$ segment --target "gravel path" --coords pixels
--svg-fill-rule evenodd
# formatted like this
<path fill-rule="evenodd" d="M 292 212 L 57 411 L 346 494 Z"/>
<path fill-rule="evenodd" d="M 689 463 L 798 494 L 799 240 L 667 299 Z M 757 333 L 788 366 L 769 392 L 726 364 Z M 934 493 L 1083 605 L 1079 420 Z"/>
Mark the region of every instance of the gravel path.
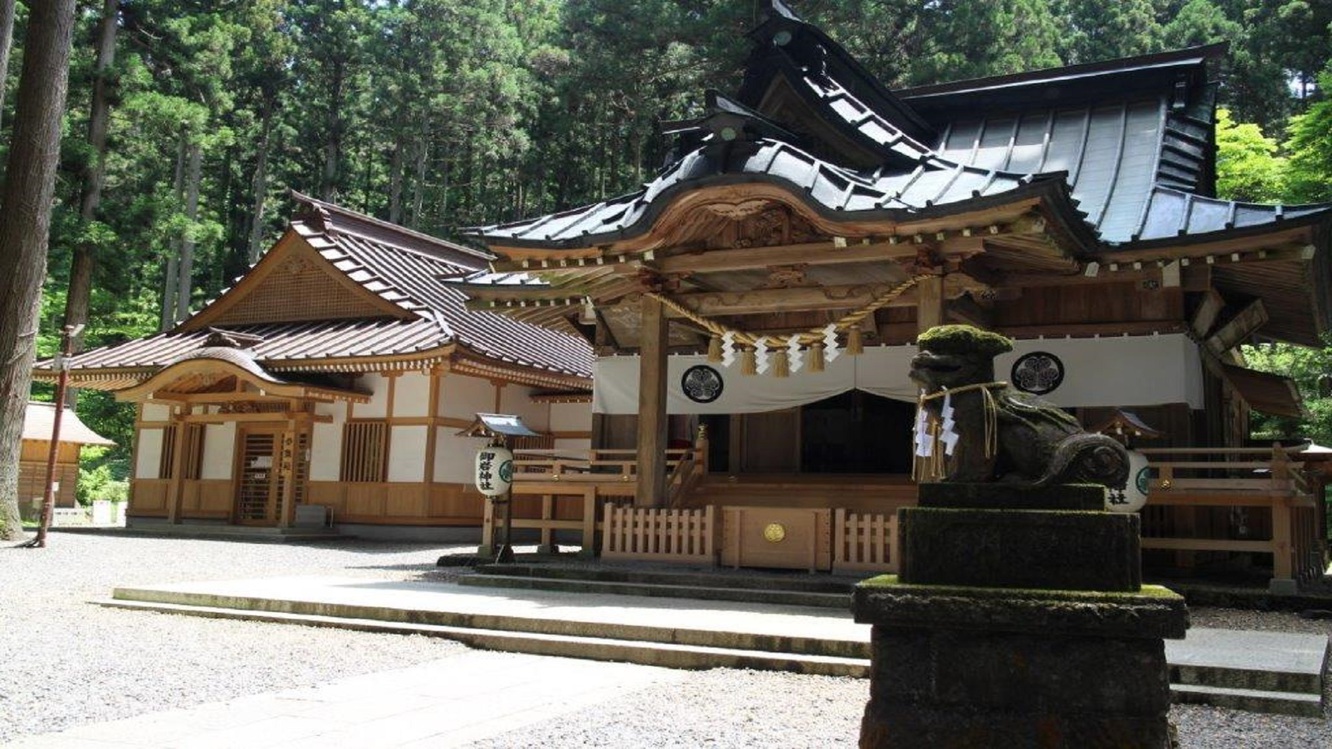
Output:
<path fill-rule="evenodd" d="M 107 596 L 115 585 L 213 579 L 319 574 L 402 580 L 443 580 L 455 573 L 432 564 L 448 548 L 436 545 L 346 542 L 335 545 L 277 545 L 55 533 L 47 550 L 0 549 L 0 645 L 10 657 L 0 660 L 0 743 L 18 736 L 320 682 L 438 659 L 466 652 L 462 645 L 438 639 L 167 615 L 101 608 L 86 601 Z M 477 747 L 817 747 L 854 746 L 868 686 L 863 680 L 721 669 L 690 673 L 680 682 L 642 690 L 582 711 L 478 743 Z M 1332 747 L 1332 723 L 1181 705 L 1171 710 L 1185 748 L 1233 747 Z M 1285 614 L 1199 608 L 1192 611 L 1194 625 L 1328 634 L 1332 623 Z"/>

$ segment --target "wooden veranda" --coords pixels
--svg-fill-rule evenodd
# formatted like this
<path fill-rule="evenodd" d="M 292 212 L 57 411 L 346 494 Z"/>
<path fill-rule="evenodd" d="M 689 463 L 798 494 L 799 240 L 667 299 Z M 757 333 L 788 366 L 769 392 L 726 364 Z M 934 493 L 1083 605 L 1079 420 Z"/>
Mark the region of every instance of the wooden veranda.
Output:
<path fill-rule="evenodd" d="M 916 504 L 916 485 L 899 476 L 736 476 L 709 473 L 707 437 L 701 436 L 692 448 L 667 451 L 669 503 L 661 507 L 634 506 L 638 465 L 632 450 L 593 450 L 583 454 L 538 450 L 516 451 L 513 528 L 539 531 L 542 548 L 554 549 L 560 534 L 581 546 L 583 555 L 606 559 L 739 567 L 789 567 L 830 573 L 897 572 L 898 561 L 896 510 Z M 1322 575 L 1327 562 L 1326 520 L 1298 448 L 1166 448 L 1145 450 L 1153 470 L 1147 505 L 1142 511 L 1142 544 L 1149 571 L 1198 572 L 1225 560 L 1263 555 L 1253 563 L 1259 569 L 1270 555 L 1272 590 L 1288 590 Z M 488 508 L 482 547 L 492 549 L 494 520 Z M 765 556 L 764 550 L 778 542 L 785 548 L 780 556 Z M 785 538 L 764 537 L 774 525 L 782 528 Z"/>

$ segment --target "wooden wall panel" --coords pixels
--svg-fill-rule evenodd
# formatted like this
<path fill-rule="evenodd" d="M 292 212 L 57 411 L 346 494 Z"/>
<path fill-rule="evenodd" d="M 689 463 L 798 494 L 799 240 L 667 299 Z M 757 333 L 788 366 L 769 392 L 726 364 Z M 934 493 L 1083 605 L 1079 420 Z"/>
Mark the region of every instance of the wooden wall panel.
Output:
<path fill-rule="evenodd" d="M 431 487 L 428 507 L 430 516 L 436 518 L 473 519 L 479 524 L 484 512 L 484 499 L 475 489 L 463 484 L 435 484 Z"/>
<path fill-rule="evenodd" d="M 419 483 L 407 484 L 400 484 L 390 483 L 385 485 L 384 496 L 384 515 L 393 518 L 425 518 L 428 513 L 425 486 Z"/>
<path fill-rule="evenodd" d="M 133 479 L 131 483 L 130 501 L 127 510 L 127 514 L 133 516 L 165 516 L 167 491 L 171 480 L 161 479 Z"/>

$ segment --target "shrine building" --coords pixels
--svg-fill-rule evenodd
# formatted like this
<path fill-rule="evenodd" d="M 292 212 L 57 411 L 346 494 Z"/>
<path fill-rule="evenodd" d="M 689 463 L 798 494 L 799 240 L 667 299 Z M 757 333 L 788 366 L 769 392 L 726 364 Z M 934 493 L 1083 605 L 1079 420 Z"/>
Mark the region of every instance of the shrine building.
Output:
<path fill-rule="evenodd" d="M 698 549 L 677 555 L 739 565 L 847 569 L 891 551 L 847 551 L 868 523 L 890 527 L 895 508 L 915 502 L 911 444 L 917 389 L 906 377 L 917 333 L 942 323 L 965 322 L 1012 337 L 1017 345 L 997 362 L 999 376 L 1070 411 L 1088 427 L 1136 422 L 1155 435 L 1155 478 L 1144 522 L 1144 544 L 1168 564 L 1192 565 L 1216 556 L 1273 554 L 1277 578 L 1313 568 L 1314 503 L 1305 494 L 1276 511 L 1260 496 L 1217 495 L 1245 482 L 1221 485 L 1224 467 L 1187 478 L 1195 462 L 1216 460 L 1281 461 L 1269 447 L 1246 459 L 1241 453 L 1252 410 L 1296 416 L 1303 406 L 1290 379 L 1247 369 L 1238 345 L 1261 339 L 1317 346 L 1329 327 L 1329 239 L 1332 205 L 1285 206 L 1244 203 L 1215 198 L 1215 80 L 1223 48 L 1214 46 L 902 90 L 888 90 L 828 35 L 772 0 L 752 40 L 742 85 L 733 95 L 707 91 L 705 115 L 663 128 L 678 143 L 672 161 L 638 191 L 573 210 L 471 230 L 498 258 L 487 270 L 448 283 L 469 295 L 471 307 L 591 340 L 595 348 L 592 444 L 600 450 L 632 450 L 632 497 L 586 506 L 607 524 L 600 552 L 658 559 L 672 543 Z M 580 479 L 569 466 L 552 466 L 553 477 L 530 491 L 558 498 Z M 656 529 L 677 521 L 707 526 L 687 543 Z M 1185 451 L 1224 451 L 1190 459 Z"/>

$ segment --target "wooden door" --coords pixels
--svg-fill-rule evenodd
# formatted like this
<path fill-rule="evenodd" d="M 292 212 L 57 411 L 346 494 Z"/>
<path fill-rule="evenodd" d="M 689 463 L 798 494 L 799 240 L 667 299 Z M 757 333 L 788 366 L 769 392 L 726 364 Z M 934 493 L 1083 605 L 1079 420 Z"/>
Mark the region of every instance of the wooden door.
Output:
<path fill-rule="evenodd" d="M 745 414 L 741 416 L 742 446 L 740 473 L 800 473 L 800 412 L 798 408 L 770 412 Z"/>
<path fill-rule="evenodd" d="M 282 483 L 280 479 L 279 453 L 281 442 L 281 430 L 276 428 L 260 429 L 242 429 L 239 438 L 238 452 L 240 457 L 237 480 L 237 492 L 234 518 L 239 525 L 277 525 Z"/>

